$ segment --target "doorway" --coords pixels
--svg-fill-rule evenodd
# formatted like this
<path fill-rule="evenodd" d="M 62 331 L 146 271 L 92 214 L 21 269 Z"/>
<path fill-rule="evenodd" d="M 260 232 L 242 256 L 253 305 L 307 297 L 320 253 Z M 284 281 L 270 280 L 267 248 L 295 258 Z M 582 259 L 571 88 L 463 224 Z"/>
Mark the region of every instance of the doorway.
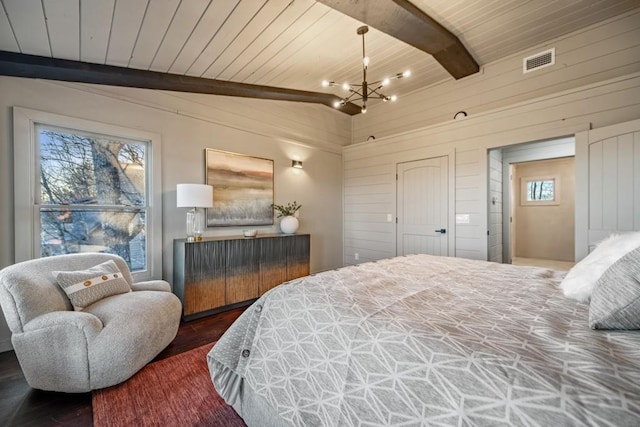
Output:
<path fill-rule="evenodd" d="M 552 265 L 568 269 L 573 265 L 575 250 L 575 157 L 562 158 L 511 164 L 511 234 L 511 259 L 513 264 L 538 265 Z"/>
<path fill-rule="evenodd" d="M 397 255 L 417 254 L 448 255 L 447 217 L 448 213 L 448 156 L 442 156 L 423 160 L 406 162 L 397 164 L 397 245 L 396 251 Z"/>
<path fill-rule="evenodd" d="M 557 159 L 572 158 L 575 154 L 575 138 L 572 136 L 532 142 L 493 149 L 488 152 L 489 171 L 488 178 L 488 216 L 489 220 L 488 229 L 489 233 L 488 246 L 489 259 L 494 262 L 513 263 L 515 254 L 514 249 L 518 243 L 526 244 L 528 239 L 527 235 L 519 236 L 514 226 L 515 209 L 520 202 L 516 198 L 515 184 L 513 170 L 514 165 Z M 528 265 L 535 265 L 537 260 L 549 263 L 543 258 L 524 258 Z M 544 171 L 527 171 L 533 178 L 540 178 Z M 564 224 L 564 227 L 574 230 L 573 216 L 570 223 Z M 573 261 L 572 257 L 569 261 L 552 261 L 550 262 L 568 263 L 564 266 L 570 266 Z M 543 253 L 546 258 L 556 256 Z M 571 176 L 574 181 L 575 173 L 571 171 Z M 516 255 L 515 263 L 520 261 Z M 535 229 L 536 225 L 532 225 L 530 229 Z M 559 268 L 562 264 L 553 267 Z M 518 242 L 519 237 L 523 242 Z M 575 206 L 573 210 L 575 216 Z"/>

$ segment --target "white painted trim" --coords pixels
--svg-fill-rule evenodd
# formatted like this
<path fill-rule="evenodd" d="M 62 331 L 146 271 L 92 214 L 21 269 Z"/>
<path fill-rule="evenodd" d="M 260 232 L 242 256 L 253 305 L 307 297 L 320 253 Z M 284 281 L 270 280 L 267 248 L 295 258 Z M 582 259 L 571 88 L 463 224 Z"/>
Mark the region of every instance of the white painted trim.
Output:
<path fill-rule="evenodd" d="M 161 136 L 156 133 L 56 114 L 14 106 L 13 111 L 14 132 L 13 136 L 14 156 L 14 202 L 15 218 L 27 218 L 28 221 L 15 221 L 15 262 L 38 258 L 39 232 L 35 226 L 38 213 L 35 205 L 36 197 L 37 157 L 34 127 L 36 123 L 67 128 L 120 137 L 130 140 L 149 142 L 148 169 L 151 173 L 151 178 L 148 182 L 149 210 L 146 239 L 148 254 L 148 270 L 144 272 L 131 273 L 136 281 L 162 278 L 162 198 L 161 165 Z"/>
<path fill-rule="evenodd" d="M 575 263 L 581 260 L 589 253 L 588 230 L 588 223 L 589 211 L 588 207 L 589 177 L 589 130 L 576 133 L 575 138 L 575 237 Z"/>
<path fill-rule="evenodd" d="M 455 219 L 456 215 L 456 151 L 452 150 L 447 154 L 448 158 L 449 187 L 448 192 L 448 213 L 449 211 L 447 228 L 448 238 L 448 256 L 452 257 L 456 257 L 456 223 Z"/>
<path fill-rule="evenodd" d="M 482 231 L 480 238 L 480 245 L 479 243 L 481 257 L 480 259 L 487 261 L 489 260 L 489 237 L 488 232 L 490 228 L 489 219 L 489 205 L 488 201 L 489 195 L 489 188 L 488 181 L 490 173 L 489 154 L 488 149 L 484 156 L 484 161 L 480 161 L 480 177 L 485 177 L 487 181 L 481 188 L 480 200 L 484 203 L 483 208 L 481 208 L 479 214 L 480 224 L 483 224 L 485 228 Z"/>
<path fill-rule="evenodd" d="M 36 153 L 34 152 L 35 148 L 34 125 L 30 110 L 13 107 L 13 122 L 14 130 L 13 134 L 14 168 L 14 205 L 15 219 L 14 223 L 15 249 L 15 262 L 33 259 L 33 252 L 34 240 L 37 234 L 34 229 L 35 216 L 34 211 L 34 179 L 36 175 L 35 164 Z M 24 219 L 18 222 L 18 218 Z M 29 179 L 25 180 L 26 175 Z"/>

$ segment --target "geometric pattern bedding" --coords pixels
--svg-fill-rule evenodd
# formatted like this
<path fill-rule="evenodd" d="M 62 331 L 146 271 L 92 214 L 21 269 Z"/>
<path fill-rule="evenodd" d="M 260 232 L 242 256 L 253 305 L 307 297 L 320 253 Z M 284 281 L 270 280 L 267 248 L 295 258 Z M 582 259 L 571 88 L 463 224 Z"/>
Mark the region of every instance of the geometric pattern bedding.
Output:
<path fill-rule="evenodd" d="M 343 426 L 380 425 L 403 426 L 436 425 L 473 426 L 572 426 L 577 425 L 640 426 L 640 331 L 596 331 L 588 327 L 588 305 L 565 298 L 558 286 L 561 276 L 552 270 L 455 258 L 413 255 L 342 268 L 302 278 L 272 289 L 246 310 L 209 353 L 208 361 L 214 386 L 228 403 L 236 404 L 242 387 L 247 387 L 274 410 L 285 424 L 296 426 Z"/>

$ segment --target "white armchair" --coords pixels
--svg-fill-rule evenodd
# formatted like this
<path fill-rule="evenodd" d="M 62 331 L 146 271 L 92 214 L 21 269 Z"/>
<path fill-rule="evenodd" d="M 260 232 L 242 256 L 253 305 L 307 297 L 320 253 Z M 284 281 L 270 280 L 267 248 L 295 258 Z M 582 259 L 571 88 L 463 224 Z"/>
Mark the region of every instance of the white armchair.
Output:
<path fill-rule="evenodd" d="M 12 265 L 0 271 L 0 303 L 12 335 L 11 339 L 17 357 L 29 385 L 37 389 L 67 392 L 83 392 L 115 385 L 129 378 L 161 352 L 176 337 L 181 315 L 181 302 L 171 291 L 169 283 L 159 280 L 134 283 L 127 265 L 122 258 L 114 255 L 96 253 L 65 255 L 37 259 Z M 65 293 L 56 283 L 53 271 L 69 271 L 84 270 L 113 259 L 134 292 L 109 296 L 90 305 L 82 311 L 75 311 Z"/>

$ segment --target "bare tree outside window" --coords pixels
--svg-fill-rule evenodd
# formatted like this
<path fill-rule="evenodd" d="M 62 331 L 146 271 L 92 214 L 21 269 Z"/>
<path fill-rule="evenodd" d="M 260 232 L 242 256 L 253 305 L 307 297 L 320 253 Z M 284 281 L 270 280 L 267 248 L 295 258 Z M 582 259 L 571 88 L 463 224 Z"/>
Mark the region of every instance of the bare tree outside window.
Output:
<path fill-rule="evenodd" d="M 37 125 L 37 129 L 40 166 L 40 190 L 41 256 L 83 252 L 105 252 L 117 254 L 126 260 L 132 271 L 144 270 L 147 266 L 145 228 L 147 209 L 146 182 L 146 162 L 147 144 L 103 135 L 93 135 L 71 130 Z"/>
<path fill-rule="evenodd" d="M 555 198 L 554 194 L 555 192 L 555 180 L 542 180 L 538 181 L 527 181 L 527 201 L 553 201 Z"/>

